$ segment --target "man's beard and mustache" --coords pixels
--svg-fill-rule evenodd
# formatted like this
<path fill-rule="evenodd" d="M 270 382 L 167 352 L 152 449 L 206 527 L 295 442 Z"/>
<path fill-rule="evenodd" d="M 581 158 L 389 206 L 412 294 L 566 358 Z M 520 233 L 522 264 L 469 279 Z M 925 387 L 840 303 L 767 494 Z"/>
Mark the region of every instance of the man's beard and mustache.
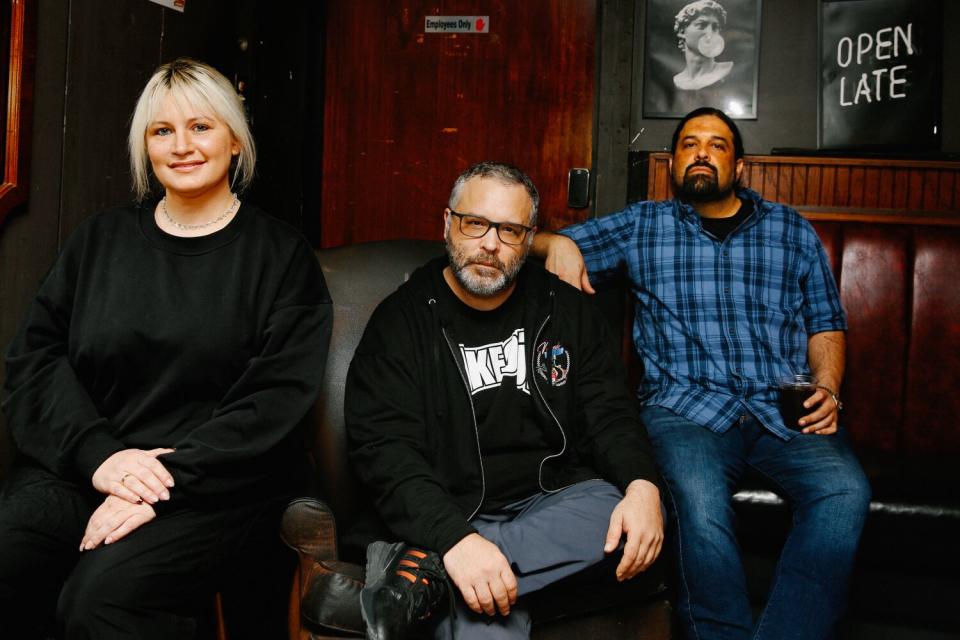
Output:
<path fill-rule="evenodd" d="M 674 180 L 676 194 L 681 200 L 693 202 L 709 202 L 721 200 L 725 198 L 734 191 L 733 181 L 721 188 L 716 167 L 705 161 L 698 161 L 693 163 L 686 168 L 682 183 Z M 690 171 L 698 167 L 705 167 L 711 170 L 710 174 L 699 172 L 691 176 Z"/>
<path fill-rule="evenodd" d="M 481 249 L 472 256 L 468 256 L 463 248 L 453 243 L 449 231 L 445 235 L 447 253 L 452 271 L 458 282 L 471 294 L 480 297 L 491 297 L 507 289 L 516 279 L 529 251 L 529 244 L 525 242 L 513 261 L 505 263 L 495 255 L 489 255 Z M 479 275 L 472 271 L 468 270 L 468 266 L 476 264 L 496 268 L 499 273 L 492 277 Z"/>

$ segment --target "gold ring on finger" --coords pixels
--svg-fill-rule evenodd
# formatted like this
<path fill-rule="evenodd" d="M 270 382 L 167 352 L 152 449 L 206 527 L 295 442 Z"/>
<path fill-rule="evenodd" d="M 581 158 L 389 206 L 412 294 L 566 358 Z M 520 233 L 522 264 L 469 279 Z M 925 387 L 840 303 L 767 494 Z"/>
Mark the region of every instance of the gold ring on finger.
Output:
<path fill-rule="evenodd" d="M 126 486 L 125 483 L 126 478 L 130 476 L 132 474 L 128 473 L 125 473 L 122 477 L 120 481 L 121 485 Z"/>

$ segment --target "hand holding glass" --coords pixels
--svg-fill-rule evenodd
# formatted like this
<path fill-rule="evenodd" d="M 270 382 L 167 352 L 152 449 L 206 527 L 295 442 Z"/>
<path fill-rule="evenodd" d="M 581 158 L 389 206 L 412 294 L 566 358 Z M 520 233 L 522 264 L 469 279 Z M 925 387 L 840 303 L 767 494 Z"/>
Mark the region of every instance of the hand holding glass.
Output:
<path fill-rule="evenodd" d="M 818 382 L 816 378 L 810 375 L 799 374 L 782 378 L 778 383 L 780 412 L 787 427 L 800 432 L 803 427 L 799 425 L 799 420 L 812 411 L 806 407 L 802 404 L 815 393 L 818 387 Z"/>

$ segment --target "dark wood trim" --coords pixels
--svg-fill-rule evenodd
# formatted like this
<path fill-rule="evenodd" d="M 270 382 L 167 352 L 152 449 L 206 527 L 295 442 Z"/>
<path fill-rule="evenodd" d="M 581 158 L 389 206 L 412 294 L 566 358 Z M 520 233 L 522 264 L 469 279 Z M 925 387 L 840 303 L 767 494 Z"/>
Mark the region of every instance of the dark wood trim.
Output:
<path fill-rule="evenodd" d="M 911 212 L 892 210 L 879 210 L 827 209 L 804 207 L 797 207 L 798 212 L 805 218 L 809 220 L 821 220 L 839 222 L 856 222 L 890 224 L 907 224 L 941 226 L 960 227 L 960 215 L 953 213 L 929 212 Z"/>
<path fill-rule="evenodd" d="M 866 158 L 819 156 L 760 155 L 748 155 L 743 158 L 752 164 L 824 166 L 846 166 L 898 168 L 935 169 L 952 169 L 956 170 L 960 162 L 948 160 L 921 160 L 885 158 Z M 658 153 L 658 155 L 669 157 L 669 153 Z"/>
<path fill-rule="evenodd" d="M 10 12 L 9 53 L 7 59 L 7 104 L 0 107 L 0 115 L 5 127 L 5 142 L 2 183 L 0 183 L 0 226 L 12 208 L 27 201 L 33 90 L 33 71 L 36 45 L 35 32 L 36 0 L 9 0 Z M 8 44 L 0 42 L 0 47 Z"/>
<path fill-rule="evenodd" d="M 950 161 L 827 157 L 762 156 L 746 155 L 741 183 L 758 192 L 764 198 L 793 206 L 812 219 L 841 219 L 871 222 L 913 222 L 931 224 L 955 225 L 960 218 L 960 162 Z M 673 194 L 669 166 L 670 153 L 650 153 L 648 180 L 648 197 L 655 200 L 671 198 Z"/>

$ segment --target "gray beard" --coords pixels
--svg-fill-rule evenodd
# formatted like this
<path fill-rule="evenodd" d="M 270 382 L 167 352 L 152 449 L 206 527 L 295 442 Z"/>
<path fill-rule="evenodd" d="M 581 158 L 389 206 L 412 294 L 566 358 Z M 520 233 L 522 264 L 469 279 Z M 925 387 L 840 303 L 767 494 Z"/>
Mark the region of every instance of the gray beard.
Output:
<path fill-rule="evenodd" d="M 522 253 L 510 268 L 494 256 L 487 256 L 483 258 L 485 264 L 495 267 L 500 273 L 493 277 L 482 277 L 466 269 L 478 256 L 467 256 L 465 252 L 454 247 L 448 235 L 446 239 L 446 247 L 451 269 L 457 281 L 471 294 L 480 297 L 491 297 L 507 289 L 516 279 L 528 253 L 529 245 L 525 246 Z"/>

